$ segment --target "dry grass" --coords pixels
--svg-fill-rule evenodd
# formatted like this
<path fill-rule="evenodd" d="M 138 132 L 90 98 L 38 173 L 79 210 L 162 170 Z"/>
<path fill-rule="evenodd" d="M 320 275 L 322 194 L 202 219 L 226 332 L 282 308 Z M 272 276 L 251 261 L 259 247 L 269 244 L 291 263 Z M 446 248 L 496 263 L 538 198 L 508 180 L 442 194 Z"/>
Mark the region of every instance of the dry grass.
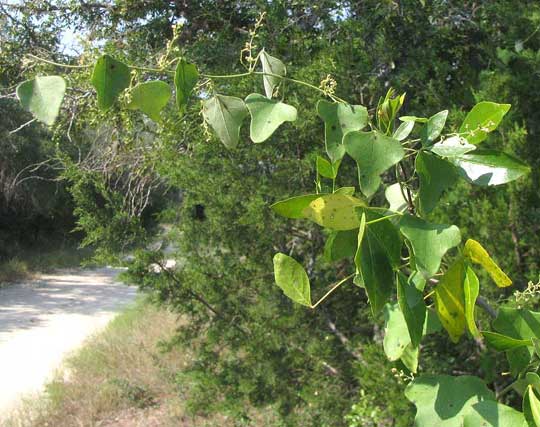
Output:
<path fill-rule="evenodd" d="M 75 247 L 68 247 L 61 249 L 47 249 L 42 250 L 36 249 L 32 251 L 22 251 L 16 256 L 7 260 L 0 262 L 0 287 L 16 282 L 31 279 L 40 273 L 46 273 L 58 268 L 78 267 L 84 261 L 90 257 L 92 251 L 85 249 L 79 249 Z"/>
<path fill-rule="evenodd" d="M 190 355 L 178 347 L 167 352 L 160 351 L 159 342 L 171 338 L 177 326 L 176 315 L 140 300 L 136 305 L 117 317 L 103 332 L 90 339 L 85 346 L 65 362 L 65 367 L 47 387 L 44 397 L 26 400 L 4 427 L 131 427 L 232 426 L 232 421 L 220 416 L 209 419 L 186 416 L 183 410 L 182 399 L 174 380 L 176 373 L 180 371 Z"/>
<path fill-rule="evenodd" d="M 4 284 L 10 283 L 23 280 L 28 278 L 31 276 L 29 267 L 28 263 L 18 258 L 13 258 L 3 263 L 0 263 L 0 287 Z"/>

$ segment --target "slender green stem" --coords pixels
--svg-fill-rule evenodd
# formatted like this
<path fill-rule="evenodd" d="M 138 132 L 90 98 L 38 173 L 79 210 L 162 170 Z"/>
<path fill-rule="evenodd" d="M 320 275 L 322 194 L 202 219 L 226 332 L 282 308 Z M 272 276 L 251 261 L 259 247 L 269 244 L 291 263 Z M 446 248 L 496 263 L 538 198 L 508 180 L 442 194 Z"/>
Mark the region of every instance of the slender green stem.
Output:
<path fill-rule="evenodd" d="M 229 79 L 240 78 L 254 75 L 271 76 L 279 79 L 308 87 L 316 91 L 337 101 L 348 104 L 346 101 L 335 95 L 330 94 L 318 87 L 309 83 L 299 80 L 271 73 L 252 71 L 247 71 L 249 72 L 226 75 L 214 75 L 201 73 L 200 76 L 211 79 Z M 91 67 L 94 65 L 78 65 L 64 64 L 38 57 L 28 53 L 28 57 L 41 62 L 56 66 L 65 68 L 82 69 Z M 142 71 L 163 74 L 174 74 L 173 70 L 137 66 L 129 65 L 128 67 L 132 69 Z"/>
<path fill-rule="evenodd" d="M 353 273 L 343 279 L 336 284 L 322 297 L 314 304 L 310 308 L 314 309 L 321 303 L 331 294 L 340 286 L 351 278 L 355 276 L 355 273 Z"/>
<path fill-rule="evenodd" d="M 366 222 L 366 225 L 374 224 L 375 223 L 386 220 L 394 217 L 401 216 L 404 214 L 399 213 L 395 213 L 395 214 L 384 216 L 380 218 Z"/>
<path fill-rule="evenodd" d="M 250 71 L 248 71 L 248 72 L 236 74 L 224 75 L 214 75 L 201 73 L 200 76 L 203 77 L 213 79 L 231 79 L 245 77 L 254 74 L 254 72 Z"/>
<path fill-rule="evenodd" d="M 27 56 L 37 61 L 65 68 L 82 69 L 87 68 L 89 68 L 93 65 L 75 65 L 58 63 L 53 61 L 42 58 L 36 56 L 31 54 L 27 54 Z"/>
<path fill-rule="evenodd" d="M 52 65 L 65 68 L 80 69 L 90 68 L 94 65 L 91 64 L 87 65 L 76 65 L 66 64 L 60 63 L 36 56 L 31 54 L 27 54 L 27 56 L 35 60 Z M 129 68 L 137 70 L 142 71 L 157 73 L 161 73 L 174 74 L 173 70 L 160 69 L 154 68 L 128 65 Z"/>
<path fill-rule="evenodd" d="M 432 291 L 425 295 L 423 299 L 426 300 L 435 293 L 435 290 L 432 290 Z"/>
<path fill-rule="evenodd" d="M 161 74 L 165 73 L 166 74 L 174 75 L 175 72 L 172 70 L 161 69 L 148 67 L 135 66 L 129 65 L 129 68 L 141 71 L 149 72 L 154 73 Z"/>

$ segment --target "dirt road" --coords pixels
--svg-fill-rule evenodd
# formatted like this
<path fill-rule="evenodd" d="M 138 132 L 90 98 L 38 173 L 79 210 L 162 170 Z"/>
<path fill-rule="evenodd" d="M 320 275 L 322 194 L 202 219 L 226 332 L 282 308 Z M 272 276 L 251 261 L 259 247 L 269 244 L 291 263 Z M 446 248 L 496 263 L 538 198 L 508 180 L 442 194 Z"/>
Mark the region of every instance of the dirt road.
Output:
<path fill-rule="evenodd" d="M 66 354 L 75 349 L 91 334 L 104 327 L 122 307 L 134 300 L 137 289 L 116 282 L 115 277 L 120 270 L 110 268 L 88 270 L 75 270 L 42 276 L 37 280 L 30 283 L 13 285 L 0 290 L 0 420 L 19 400 L 22 395 L 38 392 L 60 364 Z"/>

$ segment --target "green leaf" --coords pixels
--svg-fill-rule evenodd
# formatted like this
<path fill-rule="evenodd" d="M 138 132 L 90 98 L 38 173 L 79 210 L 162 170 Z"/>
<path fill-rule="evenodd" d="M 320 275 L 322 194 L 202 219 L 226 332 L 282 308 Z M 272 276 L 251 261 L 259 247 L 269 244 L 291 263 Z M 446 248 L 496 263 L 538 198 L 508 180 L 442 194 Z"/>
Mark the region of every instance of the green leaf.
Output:
<path fill-rule="evenodd" d="M 53 124 L 58 116 L 65 93 L 66 87 L 66 82 L 62 77 L 56 76 L 38 76 L 33 79 L 25 81 L 17 86 L 16 93 L 22 107 L 26 110 L 32 113 L 37 120 L 49 126 Z"/>
<path fill-rule="evenodd" d="M 418 366 L 419 352 L 419 347 L 414 347 L 411 342 L 404 350 L 402 355 L 400 359 L 403 364 L 409 371 L 415 374 L 417 373 Z"/>
<path fill-rule="evenodd" d="M 524 415 L 529 427 L 540 427 L 540 401 L 536 395 L 532 386 L 529 385 L 526 392 L 523 397 L 523 411 Z"/>
<path fill-rule="evenodd" d="M 505 351 L 510 350 L 515 348 L 526 347 L 532 345 L 531 340 L 526 340 L 516 339 L 494 332 L 486 331 L 482 331 L 482 335 L 483 335 L 487 344 L 492 348 L 498 351 Z"/>
<path fill-rule="evenodd" d="M 399 117 L 399 120 L 403 122 L 411 122 L 426 123 L 428 122 L 428 118 L 419 117 L 415 116 L 403 116 Z"/>
<path fill-rule="evenodd" d="M 522 309 L 516 309 L 501 307 L 498 311 L 497 317 L 493 322 L 492 326 L 495 331 L 506 336 L 519 340 L 530 340 L 534 338 L 540 339 L 540 313 Z M 512 375 L 516 376 L 524 370 L 528 365 L 534 353 L 532 346 L 530 347 L 524 347 L 509 349 L 506 353 Z"/>
<path fill-rule="evenodd" d="M 365 202 L 354 197 L 341 194 L 329 194 L 321 196 L 313 201 L 304 209 L 303 214 L 306 218 L 310 219 L 323 227 L 335 230 L 349 230 L 358 228 L 361 223 L 356 213 L 355 208 L 359 206 L 365 206 Z"/>
<path fill-rule="evenodd" d="M 445 125 L 448 114 L 448 110 L 444 110 L 429 118 L 429 119 L 425 125 L 422 129 L 421 136 L 423 146 L 428 146 L 432 145 L 435 140 L 439 137 Z"/>
<path fill-rule="evenodd" d="M 246 106 L 243 100 L 239 98 L 220 95 L 216 95 L 211 98 L 203 102 L 203 114 L 204 118 L 212 128 L 222 142 L 226 147 L 231 149 L 235 147 L 238 143 L 241 125 L 248 113 Z"/>
<path fill-rule="evenodd" d="M 403 197 L 403 192 L 399 183 L 394 184 L 390 185 L 385 189 L 385 197 L 388 202 L 390 206 L 389 207 L 390 211 L 397 212 L 403 212 L 407 209 L 408 205 L 407 200 Z"/>
<path fill-rule="evenodd" d="M 477 328 L 475 320 L 475 304 L 479 294 L 479 281 L 473 270 L 467 262 L 465 268 L 465 275 L 463 284 L 465 307 L 465 317 L 467 326 L 469 331 L 473 337 L 479 337 L 480 333 Z"/>
<path fill-rule="evenodd" d="M 511 279 L 507 276 L 493 260 L 488 253 L 482 246 L 480 243 L 472 239 L 468 239 L 465 245 L 463 254 L 473 262 L 481 265 L 486 270 L 498 287 L 506 287 L 511 285 L 512 283 Z"/>
<path fill-rule="evenodd" d="M 473 414 L 475 405 L 482 401 L 495 401 L 494 395 L 480 378 L 466 375 L 455 377 L 444 375 L 423 375 L 414 379 L 406 388 L 405 395 L 417 408 L 415 427 L 463 427 L 465 419 L 469 414 Z"/>
<path fill-rule="evenodd" d="M 505 153 L 493 150 L 476 150 L 476 151 L 461 155 L 450 159 L 458 168 L 459 173 L 468 181 L 476 185 L 489 186 L 504 184 L 515 180 L 529 173 L 530 167 L 518 159 Z"/>
<path fill-rule="evenodd" d="M 278 214 L 285 217 L 294 219 L 298 219 L 305 218 L 304 211 L 309 205 L 313 201 L 321 197 L 323 194 L 310 194 L 308 195 L 297 196 L 290 198 L 275 203 L 271 205 L 271 209 Z"/>
<path fill-rule="evenodd" d="M 534 346 L 534 350 L 536 354 L 537 357 L 540 358 L 540 339 L 536 338 L 532 338 L 533 346 Z"/>
<path fill-rule="evenodd" d="M 404 215 L 399 222 L 399 227 L 401 232 L 409 241 L 412 248 L 417 269 L 427 279 L 436 274 L 439 269 L 442 257 L 449 249 L 458 245 L 461 241 L 461 237 L 459 229 L 453 225 L 436 224 L 425 221 L 420 218 L 409 215 Z"/>
<path fill-rule="evenodd" d="M 325 140 L 326 150 L 333 163 L 342 159 L 345 153 L 345 148 L 342 143 L 343 135 L 350 131 L 363 129 L 368 124 L 368 113 L 366 107 L 359 105 L 351 105 L 343 103 L 331 102 L 320 100 L 317 104 L 317 111 L 319 115 L 325 123 Z"/>
<path fill-rule="evenodd" d="M 184 112 L 192 92 L 198 82 L 199 74 L 196 65 L 187 62 L 182 58 L 178 63 L 175 71 L 174 82 L 176 93 L 176 103 L 178 108 L 181 113 Z"/>
<path fill-rule="evenodd" d="M 459 136 L 453 136 L 443 140 L 432 145 L 429 149 L 432 152 L 442 157 L 453 157 L 460 156 L 476 149 L 475 145 L 469 143 L 466 139 Z"/>
<path fill-rule="evenodd" d="M 357 240 L 357 247 L 354 260 L 356 269 L 354 278 L 353 283 L 363 288 L 364 288 L 364 285 L 361 273 L 361 267 L 360 258 L 356 256 L 361 252 L 361 247 L 365 233 L 367 219 L 366 221 L 366 213 L 362 212 L 360 219 L 360 225 L 358 229 Z"/>
<path fill-rule="evenodd" d="M 295 302 L 306 306 L 311 307 L 310 285 L 308 277 L 303 267 L 294 259 L 282 253 L 278 253 L 273 257 L 275 279 L 277 286 L 281 288 L 285 295 Z"/>
<path fill-rule="evenodd" d="M 464 293 L 465 265 L 463 259 L 459 259 L 451 266 L 441 279 L 439 283 L 435 288 L 435 292 L 434 296 L 436 312 L 443 326 L 447 331 L 452 341 L 456 344 L 464 333 L 467 322 L 465 314 L 465 297 Z"/>
<path fill-rule="evenodd" d="M 403 141 L 404 140 L 409 136 L 412 131 L 414 127 L 415 122 L 413 121 L 404 121 L 398 128 L 394 133 L 392 137 L 395 139 L 399 141 Z"/>
<path fill-rule="evenodd" d="M 426 306 L 423 297 L 423 293 L 416 288 L 413 283 L 409 283 L 406 276 L 405 276 L 400 272 L 397 273 L 397 294 L 399 306 L 406 322 L 411 342 L 414 347 L 418 347 L 422 338 L 424 325 L 426 317 Z"/>
<path fill-rule="evenodd" d="M 362 237 L 358 236 L 358 246 L 355 258 L 358 278 L 354 282 L 363 284 L 367 293 L 373 314 L 377 314 L 387 302 L 393 291 L 394 271 L 399 265 L 402 242 L 398 231 L 390 221 L 386 220 L 367 225 Z M 381 218 L 381 215 L 368 212 L 366 216 L 368 221 Z"/>
<path fill-rule="evenodd" d="M 263 49 L 260 56 L 262 67 L 263 73 L 273 74 L 279 76 L 286 76 L 286 68 L 282 61 L 270 55 Z M 275 88 L 278 87 L 281 82 L 280 78 L 275 76 L 263 75 L 263 82 L 265 91 L 267 98 L 271 98 L 274 94 Z"/>
<path fill-rule="evenodd" d="M 136 85 L 131 91 L 131 101 L 127 108 L 140 110 L 153 120 L 157 122 L 161 121 L 160 112 L 167 104 L 171 96 L 171 91 L 168 84 L 162 81 L 151 81 Z"/>
<path fill-rule="evenodd" d="M 131 75 L 129 67 L 122 62 L 115 59 L 108 55 L 103 55 L 97 61 L 91 78 L 91 82 L 97 93 L 98 103 L 98 108 L 104 111 L 110 108 L 121 93 L 130 85 Z"/>
<path fill-rule="evenodd" d="M 329 162 L 325 159 L 319 156 L 318 155 L 316 161 L 317 173 L 326 178 L 332 179 L 336 178 L 339 166 L 339 161 L 334 165 Z"/>
<path fill-rule="evenodd" d="M 384 305 L 385 330 L 385 334 L 383 342 L 383 348 L 387 357 L 391 362 L 400 359 L 411 372 L 416 372 L 418 353 L 418 346 L 413 345 L 410 338 L 410 330 L 407 324 L 405 317 L 398 304 L 388 304 Z M 422 335 L 425 335 L 437 332 L 442 328 L 436 315 L 430 310 L 428 310 L 421 331 Z"/>
<path fill-rule="evenodd" d="M 357 241 L 358 235 L 358 230 L 354 229 L 353 230 L 332 232 L 329 237 L 325 245 L 324 254 L 326 259 L 330 262 L 334 262 L 346 258 L 354 258 L 358 245 Z"/>
<path fill-rule="evenodd" d="M 343 143 L 347 152 L 356 162 L 358 166 L 360 187 L 362 192 L 368 197 L 374 194 L 380 186 L 381 180 L 380 175 L 389 168 L 400 161 L 404 156 L 404 151 L 400 143 L 395 139 L 384 135 L 376 131 L 367 132 L 351 131 L 346 134 L 343 138 Z"/>
<path fill-rule="evenodd" d="M 460 134 L 472 144 L 478 144 L 487 138 L 488 134 L 497 128 L 505 114 L 507 113 L 511 106 L 510 104 L 499 104 L 491 102 L 480 102 L 474 106 L 472 110 L 467 115 L 459 130 Z"/>
<path fill-rule="evenodd" d="M 524 414 L 510 407 L 491 400 L 486 400 L 474 404 L 466 415 L 465 415 L 463 427 L 527 427 Z"/>
<path fill-rule="evenodd" d="M 396 361 L 401 358 L 405 350 L 411 343 L 407 325 L 404 316 L 398 304 L 384 304 L 385 332 L 383 343 L 383 348 L 387 358 L 391 361 Z"/>
<path fill-rule="evenodd" d="M 533 372 L 528 372 L 525 377 L 529 385 L 531 385 L 536 392 L 540 394 L 540 377 L 537 373 Z"/>
<path fill-rule="evenodd" d="M 416 158 L 416 168 L 419 178 L 419 189 L 418 198 L 420 211 L 424 214 L 431 212 L 436 206 L 444 191 L 453 186 L 458 179 L 458 175 L 455 167 L 449 162 L 425 151 L 421 151 Z"/>
<path fill-rule="evenodd" d="M 341 194 L 351 196 L 353 196 L 355 192 L 355 187 L 343 187 L 336 189 L 334 192 L 334 194 Z"/>
<path fill-rule="evenodd" d="M 270 137 L 280 125 L 287 121 L 295 121 L 297 117 L 297 111 L 295 107 L 267 98 L 262 95 L 253 93 L 249 95 L 245 100 L 248 109 L 251 116 L 250 137 L 254 143 L 261 143 Z"/>

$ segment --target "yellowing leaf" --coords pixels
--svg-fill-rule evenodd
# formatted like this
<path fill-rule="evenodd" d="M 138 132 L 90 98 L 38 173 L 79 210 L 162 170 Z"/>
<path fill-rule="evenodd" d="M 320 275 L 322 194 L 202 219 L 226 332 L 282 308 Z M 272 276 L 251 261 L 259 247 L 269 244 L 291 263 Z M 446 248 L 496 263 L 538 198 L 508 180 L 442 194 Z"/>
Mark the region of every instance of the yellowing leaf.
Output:
<path fill-rule="evenodd" d="M 337 193 L 322 196 L 314 200 L 304 209 L 303 213 L 306 218 L 310 219 L 320 225 L 327 228 L 337 230 L 349 230 L 358 228 L 360 225 L 360 220 L 355 210 L 357 206 L 366 206 L 364 202 L 357 198 Z"/>
<path fill-rule="evenodd" d="M 479 337 L 480 333 L 475 322 L 475 306 L 476 300 L 479 294 L 479 280 L 468 262 L 465 268 L 465 275 L 463 285 L 465 308 L 465 316 L 468 329 L 472 336 Z"/>
<path fill-rule="evenodd" d="M 465 298 L 463 284 L 465 273 L 465 266 L 463 260 L 461 259 L 452 265 L 442 278 L 440 282 L 435 289 L 435 307 L 439 318 L 443 326 L 449 334 L 452 341 L 457 343 L 464 332 L 467 323 L 465 313 Z"/>
<path fill-rule="evenodd" d="M 473 262 L 479 264 L 487 271 L 498 287 L 506 287 L 511 285 L 512 283 L 511 279 L 507 276 L 493 260 L 488 253 L 479 242 L 478 242 L 469 238 L 465 244 L 464 255 L 469 258 Z"/>

